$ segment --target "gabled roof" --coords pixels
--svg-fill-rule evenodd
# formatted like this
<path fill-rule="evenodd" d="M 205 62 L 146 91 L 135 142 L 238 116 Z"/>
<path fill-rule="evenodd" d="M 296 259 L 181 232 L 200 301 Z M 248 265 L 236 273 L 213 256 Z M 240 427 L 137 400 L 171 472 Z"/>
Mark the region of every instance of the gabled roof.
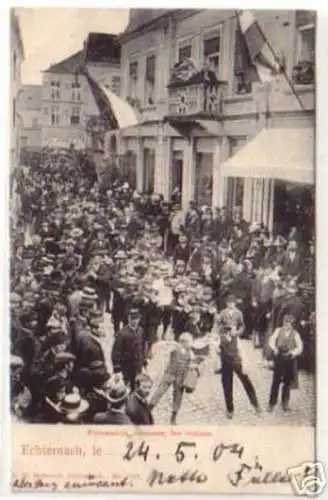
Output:
<path fill-rule="evenodd" d="M 84 64 L 85 58 L 84 50 L 80 50 L 80 51 L 51 66 L 43 72 L 46 73 L 63 74 L 74 74 L 80 66 Z"/>

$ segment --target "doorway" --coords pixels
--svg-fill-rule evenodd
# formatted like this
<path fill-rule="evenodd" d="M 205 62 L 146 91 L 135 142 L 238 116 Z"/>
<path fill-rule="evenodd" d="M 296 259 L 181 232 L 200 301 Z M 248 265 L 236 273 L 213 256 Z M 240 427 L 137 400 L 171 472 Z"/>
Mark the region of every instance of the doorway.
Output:
<path fill-rule="evenodd" d="M 274 221 L 273 228 L 275 234 L 281 234 L 287 238 L 292 227 L 296 227 L 302 243 L 306 243 L 314 237 L 315 205 L 315 190 L 313 186 L 286 182 L 276 180 L 274 186 Z"/>
<path fill-rule="evenodd" d="M 143 188 L 143 192 L 147 194 L 154 194 L 155 172 L 155 149 L 145 148 L 144 151 L 144 165 Z"/>
<path fill-rule="evenodd" d="M 170 195 L 171 199 L 175 193 L 182 193 L 183 181 L 183 151 L 173 151 L 172 159 L 171 174 L 171 182 Z"/>

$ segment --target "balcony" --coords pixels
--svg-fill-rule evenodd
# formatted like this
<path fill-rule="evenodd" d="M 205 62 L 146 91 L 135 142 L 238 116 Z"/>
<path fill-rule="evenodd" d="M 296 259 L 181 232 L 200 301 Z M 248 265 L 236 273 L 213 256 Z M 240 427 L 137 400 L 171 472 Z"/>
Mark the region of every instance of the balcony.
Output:
<path fill-rule="evenodd" d="M 221 115 L 222 111 L 223 100 L 226 94 L 227 82 L 219 81 L 211 70 L 205 68 L 199 71 L 195 67 L 190 58 L 174 65 L 168 87 L 168 114 L 167 119 L 180 117 L 183 121 L 183 117 L 190 118 L 202 117 L 208 119 L 216 119 Z"/>

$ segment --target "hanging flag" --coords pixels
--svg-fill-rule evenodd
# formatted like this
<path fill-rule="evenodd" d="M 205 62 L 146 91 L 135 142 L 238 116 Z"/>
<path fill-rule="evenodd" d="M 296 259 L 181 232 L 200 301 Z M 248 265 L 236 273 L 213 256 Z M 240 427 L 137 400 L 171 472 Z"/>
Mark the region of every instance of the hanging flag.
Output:
<path fill-rule="evenodd" d="M 260 26 L 250 11 L 243 11 L 238 13 L 239 28 L 244 42 L 241 42 L 242 49 L 247 53 L 247 58 L 245 62 L 251 65 L 256 71 L 258 81 L 266 82 L 270 81 L 283 71 L 282 63 L 278 61 L 278 56 L 274 54 Z"/>
<path fill-rule="evenodd" d="M 108 128 L 113 130 L 133 126 L 139 123 L 136 112 L 132 106 L 127 102 L 118 97 L 115 93 L 108 89 L 91 77 L 89 73 L 85 70 L 85 75 L 92 93 L 96 102 L 101 118 L 108 122 Z"/>

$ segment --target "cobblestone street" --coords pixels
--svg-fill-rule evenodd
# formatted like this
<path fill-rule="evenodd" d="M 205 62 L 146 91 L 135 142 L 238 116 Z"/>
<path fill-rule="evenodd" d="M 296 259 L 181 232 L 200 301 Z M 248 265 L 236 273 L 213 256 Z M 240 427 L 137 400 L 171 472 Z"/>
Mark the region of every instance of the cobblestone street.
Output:
<path fill-rule="evenodd" d="M 195 392 L 191 394 L 185 394 L 177 422 L 181 425 L 192 425 L 196 424 L 205 425 L 288 425 L 303 426 L 314 425 L 315 411 L 314 376 L 300 371 L 299 376 L 299 390 L 291 390 L 291 399 L 290 404 L 292 411 L 288 413 L 284 413 L 278 404 L 273 414 L 266 413 L 266 409 L 272 377 L 272 372 L 263 360 L 261 351 L 254 349 L 251 342 L 247 340 L 241 340 L 244 355 L 247 360 L 247 366 L 250 377 L 256 389 L 259 401 L 263 411 L 261 415 L 256 415 L 238 379 L 234 376 L 234 388 L 235 414 L 233 420 L 228 420 L 225 415 L 225 407 L 220 375 L 214 374 L 214 370 L 219 366 L 219 359 L 215 352 L 214 338 L 211 353 L 201 367 L 202 374 L 200 378 Z M 150 361 L 147 369 L 155 383 L 164 371 L 170 350 L 173 345 L 172 340 L 158 341 L 154 347 L 153 357 Z M 159 425 L 169 425 L 171 407 L 172 389 L 168 390 L 154 410 L 155 423 Z M 110 356 L 113 339 L 113 332 L 110 315 L 105 314 L 105 323 L 106 337 L 103 342 L 109 368 L 111 370 Z"/>

